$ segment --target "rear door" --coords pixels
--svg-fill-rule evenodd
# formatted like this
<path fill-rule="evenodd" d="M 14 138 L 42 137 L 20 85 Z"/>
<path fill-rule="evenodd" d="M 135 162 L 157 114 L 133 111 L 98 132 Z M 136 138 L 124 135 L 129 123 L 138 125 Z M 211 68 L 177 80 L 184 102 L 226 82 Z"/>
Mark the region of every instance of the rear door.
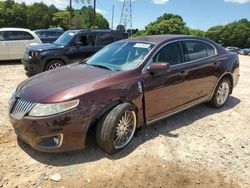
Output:
<path fill-rule="evenodd" d="M 9 58 L 9 49 L 7 44 L 7 40 L 5 31 L 0 31 L 0 60 L 8 60 Z"/>
<path fill-rule="evenodd" d="M 182 46 L 184 53 L 185 62 L 184 65 L 186 69 L 188 75 L 187 79 L 190 83 L 190 87 L 192 88 L 189 98 L 190 101 L 196 101 L 194 100 L 204 99 L 208 98 L 211 94 L 215 86 L 218 79 L 217 75 L 218 71 L 217 60 L 217 51 L 215 47 L 211 44 L 204 41 L 196 40 L 186 40 L 182 42 Z"/>

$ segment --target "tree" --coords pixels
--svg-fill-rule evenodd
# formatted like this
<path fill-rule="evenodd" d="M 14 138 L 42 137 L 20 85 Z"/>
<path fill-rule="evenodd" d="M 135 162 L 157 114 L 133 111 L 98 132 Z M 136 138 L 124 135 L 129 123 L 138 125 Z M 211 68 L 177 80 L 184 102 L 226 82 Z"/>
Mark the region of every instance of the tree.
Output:
<path fill-rule="evenodd" d="M 52 25 L 54 25 L 53 21 L 52 19 L 54 14 L 60 10 L 57 9 L 53 6 L 48 7 L 46 4 L 42 3 L 34 3 L 34 4 L 28 7 L 26 12 L 27 16 L 27 24 L 31 29 L 48 28 Z"/>
<path fill-rule="evenodd" d="M 68 0 L 70 1 L 69 6 L 69 28 L 70 28 L 72 23 L 73 11 L 72 0 Z M 91 0 L 73 0 L 77 3 L 83 3 L 84 5 L 85 2 L 90 3 Z"/>
<path fill-rule="evenodd" d="M 121 32 L 125 32 L 126 30 L 124 25 L 117 25 L 116 30 Z"/>
<path fill-rule="evenodd" d="M 246 19 L 241 19 L 241 20 L 233 22 L 223 26 L 222 25 L 211 27 L 206 33 L 206 37 L 207 37 L 219 43 L 224 46 L 234 46 L 238 47 L 245 48 L 250 46 L 250 21 L 249 21 Z"/>
<path fill-rule="evenodd" d="M 148 35 L 167 34 L 189 34 L 189 30 L 186 26 L 186 24 L 183 20 L 181 16 L 172 14 L 163 14 L 163 16 L 159 17 L 158 17 L 156 21 L 151 23 L 147 25 L 145 31 L 141 33 Z"/>
<path fill-rule="evenodd" d="M 189 33 L 190 35 L 204 37 L 206 33 L 206 32 L 199 29 L 193 29 L 189 28 Z"/>
<path fill-rule="evenodd" d="M 70 11 L 59 11 L 61 12 L 57 12 L 53 14 L 53 16 L 52 20 L 56 27 L 60 27 L 64 29 L 65 30 L 69 29 L 68 28 L 69 12 Z"/>

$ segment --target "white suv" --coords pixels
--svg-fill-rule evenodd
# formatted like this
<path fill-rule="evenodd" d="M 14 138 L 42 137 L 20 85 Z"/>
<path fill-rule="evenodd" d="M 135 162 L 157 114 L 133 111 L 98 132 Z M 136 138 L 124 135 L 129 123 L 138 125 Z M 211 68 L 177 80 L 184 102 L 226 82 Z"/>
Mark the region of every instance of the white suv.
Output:
<path fill-rule="evenodd" d="M 38 37 L 35 33 L 28 29 L 12 28 L 0 28 L 0 60 L 18 60 L 22 58 L 23 58 L 24 54 L 25 54 L 26 46 L 31 45 L 42 44 L 41 40 Z"/>

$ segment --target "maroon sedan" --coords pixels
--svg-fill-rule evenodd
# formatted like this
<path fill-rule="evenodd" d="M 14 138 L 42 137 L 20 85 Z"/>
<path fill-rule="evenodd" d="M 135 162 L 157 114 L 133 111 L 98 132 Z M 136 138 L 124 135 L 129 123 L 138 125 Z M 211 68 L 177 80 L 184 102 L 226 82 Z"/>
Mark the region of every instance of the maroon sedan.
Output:
<path fill-rule="evenodd" d="M 239 60 L 237 54 L 229 53 L 222 47 L 210 40 L 198 37 L 174 35 L 148 36 L 128 39 L 111 44 L 97 53 L 85 62 L 66 66 L 59 69 L 46 72 L 28 79 L 20 84 L 9 100 L 9 109 L 10 119 L 17 135 L 20 139 L 29 144 L 35 149 L 48 152 L 59 152 L 84 148 L 86 136 L 91 126 L 96 126 L 96 139 L 99 146 L 108 153 L 114 153 L 128 145 L 138 127 L 154 122 L 198 104 L 209 101 L 214 107 L 221 107 L 227 102 L 228 98 L 239 79 Z"/>

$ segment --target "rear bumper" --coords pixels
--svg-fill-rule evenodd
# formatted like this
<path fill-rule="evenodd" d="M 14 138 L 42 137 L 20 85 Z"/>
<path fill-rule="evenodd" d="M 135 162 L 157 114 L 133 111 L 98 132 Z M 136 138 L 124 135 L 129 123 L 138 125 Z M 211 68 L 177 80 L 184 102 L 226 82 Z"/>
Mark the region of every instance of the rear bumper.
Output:
<path fill-rule="evenodd" d="M 57 115 L 53 116 L 45 117 L 38 117 L 40 118 L 35 117 L 25 116 L 23 119 L 19 120 L 16 119 L 10 115 L 10 120 L 14 128 L 17 137 L 35 149 L 44 152 L 62 152 L 74 150 L 83 149 L 85 145 L 85 141 L 90 120 L 82 118 L 78 110 L 74 108 L 74 110 Z"/>
<path fill-rule="evenodd" d="M 27 75 L 30 76 L 36 75 L 37 74 L 43 72 L 44 68 L 43 64 L 44 66 L 44 64 L 39 61 L 38 59 L 32 58 L 25 58 L 21 59 L 21 61 L 23 65 Z"/>

